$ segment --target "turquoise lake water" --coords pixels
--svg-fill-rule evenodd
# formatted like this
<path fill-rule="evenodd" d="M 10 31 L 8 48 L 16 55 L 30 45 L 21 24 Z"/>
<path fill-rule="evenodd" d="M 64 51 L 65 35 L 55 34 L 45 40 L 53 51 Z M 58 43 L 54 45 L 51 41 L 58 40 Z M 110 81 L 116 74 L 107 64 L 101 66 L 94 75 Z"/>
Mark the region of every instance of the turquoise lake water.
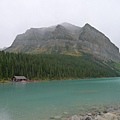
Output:
<path fill-rule="evenodd" d="M 88 108 L 95 108 L 104 106 L 109 105 L 119 105 L 120 103 L 120 78 L 104 78 L 102 79 L 95 79 L 75 80 L 56 81 L 46 82 L 22 83 L 16 83 L 0 84 L 0 120 L 49 120 L 50 117 L 55 116 L 61 115 L 65 112 L 66 112 L 71 115 L 76 114 L 82 112 L 80 111 L 88 110 Z"/>

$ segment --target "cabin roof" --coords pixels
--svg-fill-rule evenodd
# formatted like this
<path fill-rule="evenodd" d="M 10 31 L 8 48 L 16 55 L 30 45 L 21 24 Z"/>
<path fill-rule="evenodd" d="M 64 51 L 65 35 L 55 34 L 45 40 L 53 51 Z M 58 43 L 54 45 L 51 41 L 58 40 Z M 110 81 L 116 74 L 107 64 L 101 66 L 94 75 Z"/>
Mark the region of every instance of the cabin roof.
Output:
<path fill-rule="evenodd" d="M 15 76 L 12 78 L 21 79 L 28 79 L 24 76 Z"/>

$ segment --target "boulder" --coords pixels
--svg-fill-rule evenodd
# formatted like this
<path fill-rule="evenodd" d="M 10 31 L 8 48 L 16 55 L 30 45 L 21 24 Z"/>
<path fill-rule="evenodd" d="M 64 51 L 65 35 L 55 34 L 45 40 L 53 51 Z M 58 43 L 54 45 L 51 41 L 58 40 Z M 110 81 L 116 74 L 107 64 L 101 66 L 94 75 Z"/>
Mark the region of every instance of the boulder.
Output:
<path fill-rule="evenodd" d="M 106 113 L 105 115 L 104 113 L 104 118 L 108 120 L 118 120 L 117 116 L 115 114 L 111 113 Z"/>

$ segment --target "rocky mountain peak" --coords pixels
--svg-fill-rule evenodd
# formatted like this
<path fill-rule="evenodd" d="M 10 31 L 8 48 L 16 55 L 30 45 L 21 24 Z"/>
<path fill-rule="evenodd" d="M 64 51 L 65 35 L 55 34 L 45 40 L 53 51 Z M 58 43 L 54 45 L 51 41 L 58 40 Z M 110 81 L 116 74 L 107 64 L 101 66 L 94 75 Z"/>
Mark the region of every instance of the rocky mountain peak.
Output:
<path fill-rule="evenodd" d="M 81 28 L 81 27 L 76 26 L 72 24 L 65 22 L 60 24 L 61 25 L 70 31 L 72 31 L 70 32 L 74 34 L 80 32 Z"/>
<path fill-rule="evenodd" d="M 89 24 L 87 23 L 83 26 L 82 30 L 87 31 L 92 31 L 90 30 L 98 32 L 101 32 L 99 31 Z"/>
<path fill-rule="evenodd" d="M 68 29 L 80 29 L 80 27 L 74 25 L 66 22 L 59 24 Z"/>
<path fill-rule="evenodd" d="M 93 27 L 88 23 L 87 23 L 83 26 L 88 27 Z"/>
<path fill-rule="evenodd" d="M 15 52 L 35 53 L 54 53 L 63 54 L 76 55 L 78 56 L 82 54 L 82 53 L 86 53 L 94 55 L 94 56 L 104 60 L 109 60 L 120 61 L 120 58 L 119 49 L 110 41 L 111 40 L 107 37 L 102 33 L 87 23 L 82 27 L 76 26 L 66 22 L 54 26 L 43 28 L 32 28 L 28 30 L 24 33 L 20 35 L 18 35 L 11 46 L 4 51 Z"/>
<path fill-rule="evenodd" d="M 63 26 L 59 24 L 58 24 L 55 29 L 55 31 L 58 30 L 63 30 L 63 32 L 66 28 Z"/>
<path fill-rule="evenodd" d="M 87 23 L 83 26 L 82 30 L 88 32 L 92 32 L 95 31 L 93 32 L 98 33 L 106 37 L 104 34 L 89 24 Z"/>

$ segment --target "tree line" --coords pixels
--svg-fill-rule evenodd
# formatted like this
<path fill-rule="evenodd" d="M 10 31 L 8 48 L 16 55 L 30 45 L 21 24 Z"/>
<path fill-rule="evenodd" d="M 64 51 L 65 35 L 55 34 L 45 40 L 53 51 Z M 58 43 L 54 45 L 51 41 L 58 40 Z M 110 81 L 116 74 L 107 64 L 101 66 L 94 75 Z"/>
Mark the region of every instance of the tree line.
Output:
<path fill-rule="evenodd" d="M 67 55 L 49 54 L 30 54 L 16 53 L 12 53 L 1 51 L 0 54 L 0 80 L 3 79 L 10 79 L 14 76 L 21 75 L 26 77 L 31 80 L 33 79 L 40 80 L 53 80 L 68 79 L 87 78 L 106 77 L 110 77 L 119 76 L 119 75 L 115 70 L 111 68 L 103 62 L 91 56 L 90 55 L 84 54 L 81 56 L 71 56 Z"/>

